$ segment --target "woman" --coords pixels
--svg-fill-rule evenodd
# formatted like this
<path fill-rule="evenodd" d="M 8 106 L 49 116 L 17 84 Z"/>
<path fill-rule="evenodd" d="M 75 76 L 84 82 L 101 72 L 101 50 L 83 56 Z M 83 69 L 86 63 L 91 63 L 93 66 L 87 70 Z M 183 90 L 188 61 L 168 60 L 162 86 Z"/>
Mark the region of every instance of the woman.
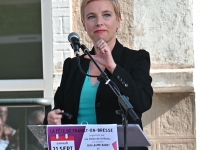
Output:
<path fill-rule="evenodd" d="M 122 95 L 127 96 L 139 118 L 141 119 L 142 113 L 151 108 L 153 91 L 151 85 L 152 79 L 149 74 L 150 66 L 150 59 L 148 51 L 143 50 L 135 51 L 122 46 L 116 38 L 117 31 L 120 26 L 121 18 L 120 10 L 118 0 L 83 0 L 81 6 L 81 16 L 83 25 L 86 32 L 93 42 L 94 47 L 91 51 L 92 56 L 99 66 L 118 87 Z M 49 112 L 44 122 L 46 124 L 79 124 L 84 121 L 86 121 L 90 124 L 122 124 L 122 120 L 121 116 L 116 114 L 116 110 L 120 109 L 117 97 L 110 87 L 103 82 L 99 82 L 97 78 L 84 76 L 79 70 L 76 58 L 67 58 L 64 63 L 62 78 L 61 83 L 56 92 L 54 99 L 55 108 Z M 89 58 L 89 57 L 83 54 L 80 58 L 80 63 L 84 71 L 91 75 L 100 75 L 100 72 Z M 66 118 L 58 113 L 67 112 L 74 116 L 70 119 Z M 129 123 L 135 123 L 129 115 L 128 117 Z M 144 150 L 148 148 L 134 148 L 134 150 Z M 139 123 L 142 129 L 141 120 Z"/>

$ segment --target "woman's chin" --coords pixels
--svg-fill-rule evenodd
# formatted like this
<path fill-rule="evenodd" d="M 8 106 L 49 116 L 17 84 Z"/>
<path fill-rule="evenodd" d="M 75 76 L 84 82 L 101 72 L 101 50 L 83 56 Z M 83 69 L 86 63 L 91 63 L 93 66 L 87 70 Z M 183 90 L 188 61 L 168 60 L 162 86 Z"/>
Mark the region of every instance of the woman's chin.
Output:
<path fill-rule="evenodd" d="M 95 37 L 95 42 L 96 42 L 102 39 L 102 40 L 106 41 L 106 40 L 105 36 L 100 35 Z"/>

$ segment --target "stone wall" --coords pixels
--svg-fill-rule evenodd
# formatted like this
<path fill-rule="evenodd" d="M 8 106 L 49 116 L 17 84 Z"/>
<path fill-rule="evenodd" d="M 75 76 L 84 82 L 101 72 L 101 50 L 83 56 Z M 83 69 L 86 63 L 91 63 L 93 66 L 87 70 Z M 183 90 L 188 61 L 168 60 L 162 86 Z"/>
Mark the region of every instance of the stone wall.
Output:
<path fill-rule="evenodd" d="M 143 48 L 149 50 L 151 57 L 151 74 L 153 78 L 152 86 L 154 87 L 154 92 L 153 107 L 145 113 L 143 118 L 144 126 L 144 130 L 147 134 L 149 138 L 153 141 L 153 146 L 149 149 L 156 150 L 164 150 L 168 149 L 179 150 L 196 150 L 195 105 L 195 101 L 193 81 L 194 60 L 193 39 L 193 8 L 192 1 L 186 0 L 178 0 L 174 1 L 170 0 L 166 1 L 160 0 L 146 1 L 134 0 L 134 35 L 133 39 L 135 48 L 138 49 Z"/>
<path fill-rule="evenodd" d="M 200 52 L 200 41 L 199 43 L 200 35 L 200 1 L 198 0 L 194 0 L 193 3 L 193 30 L 194 52 L 195 67 L 194 72 L 194 81 L 193 79 L 195 95 L 196 119 L 196 149 L 199 150 L 200 148 L 200 127 L 199 129 L 200 123 L 199 117 L 200 115 L 200 86 L 199 82 L 200 72 L 200 58 L 199 60 Z"/>
<path fill-rule="evenodd" d="M 193 43 L 193 33 L 192 0 L 152 0 L 150 1 L 146 0 L 140 1 L 142 0 L 135 0 L 134 3 L 134 38 L 133 36 L 134 46 L 136 49 L 141 48 L 147 49 L 151 55 L 152 69 L 177 69 L 194 68 Z"/>
<path fill-rule="evenodd" d="M 144 131 L 153 143 L 153 147 L 148 148 L 152 150 L 166 150 L 170 149 L 177 150 L 196 150 L 195 100 L 193 77 L 194 62 L 193 39 L 193 30 L 192 5 L 193 1 L 187 0 L 152 0 L 154 1 L 140 0 L 123 0 L 121 2 L 122 14 L 122 24 L 118 34 L 118 38 L 124 45 L 134 49 L 145 49 L 150 52 L 151 58 L 151 74 L 153 78 L 152 86 L 154 87 L 153 107 L 150 110 L 144 113 L 143 118 Z M 54 91 L 59 84 L 62 70 L 63 60 L 67 57 L 72 57 L 73 53 L 67 39 L 68 34 L 73 31 L 77 32 L 81 38 L 81 42 L 91 48 L 91 43 L 84 30 L 80 21 L 80 14 L 79 10 L 80 4 L 80 0 L 52 0 L 53 27 L 54 69 Z"/>
<path fill-rule="evenodd" d="M 170 150 L 168 149 L 177 150 L 195 150 L 195 103 L 194 98 L 195 100 L 194 94 L 188 93 L 157 93 L 154 95 L 152 108 L 143 115 L 143 121 L 144 131 L 152 142 L 153 146 L 148 149 L 152 150 Z"/>
<path fill-rule="evenodd" d="M 72 9 L 71 4 L 71 0 L 52 0 L 52 22 L 53 42 L 53 66 L 54 70 L 53 77 L 53 90 L 55 91 L 59 85 L 60 83 L 61 76 L 63 65 L 64 60 L 68 57 L 73 57 L 73 51 L 68 41 L 68 35 L 72 30 L 72 21 L 71 11 Z"/>

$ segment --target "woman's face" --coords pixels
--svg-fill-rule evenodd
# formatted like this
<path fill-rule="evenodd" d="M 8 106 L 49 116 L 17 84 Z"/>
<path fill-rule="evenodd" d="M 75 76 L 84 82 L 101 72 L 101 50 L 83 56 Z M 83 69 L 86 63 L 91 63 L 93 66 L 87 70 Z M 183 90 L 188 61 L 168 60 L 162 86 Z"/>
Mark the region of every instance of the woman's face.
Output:
<path fill-rule="evenodd" d="M 98 40 L 102 39 L 109 44 L 110 44 L 116 41 L 116 32 L 118 27 L 119 29 L 120 25 L 120 18 L 118 17 L 117 16 L 114 10 L 114 8 L 112 4 L 109 0 L 94 0 L 96 1 L 89 2 L 86 7 L 84 13 L 84 20 L 83 25 L 86 31 L 89 36 L 93 41 L 95 44 Z"/>

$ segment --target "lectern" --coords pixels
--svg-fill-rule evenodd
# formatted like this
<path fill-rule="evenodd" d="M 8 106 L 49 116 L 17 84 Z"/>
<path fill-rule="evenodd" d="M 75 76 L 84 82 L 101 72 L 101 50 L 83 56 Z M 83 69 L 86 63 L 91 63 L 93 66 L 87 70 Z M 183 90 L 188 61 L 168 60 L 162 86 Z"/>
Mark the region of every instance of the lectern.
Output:
<path fill-rule="evenodd" d="M 138 147 L 143 146 L 148 147 L 152 145 L 150 141 L 149 141 L 147 137 L 141 129 L 139 125 L 135 124 L 128 124 L 127 129 L 127 143 L 128 147 Z M 46 132 L 47 126 L 45 125 L 28 125 L 28 127 L 33 134 L 38 140 L 42 145 L 44 148 L 48 148 L 47 135 L 47 130 Z M 119 147 L 124 147 L 124 133 L 123 126 L 121 125 L 117 125 L 118 143 Z M 66 125 L 66 129 L 67 127 L 69 125 Z"/>

